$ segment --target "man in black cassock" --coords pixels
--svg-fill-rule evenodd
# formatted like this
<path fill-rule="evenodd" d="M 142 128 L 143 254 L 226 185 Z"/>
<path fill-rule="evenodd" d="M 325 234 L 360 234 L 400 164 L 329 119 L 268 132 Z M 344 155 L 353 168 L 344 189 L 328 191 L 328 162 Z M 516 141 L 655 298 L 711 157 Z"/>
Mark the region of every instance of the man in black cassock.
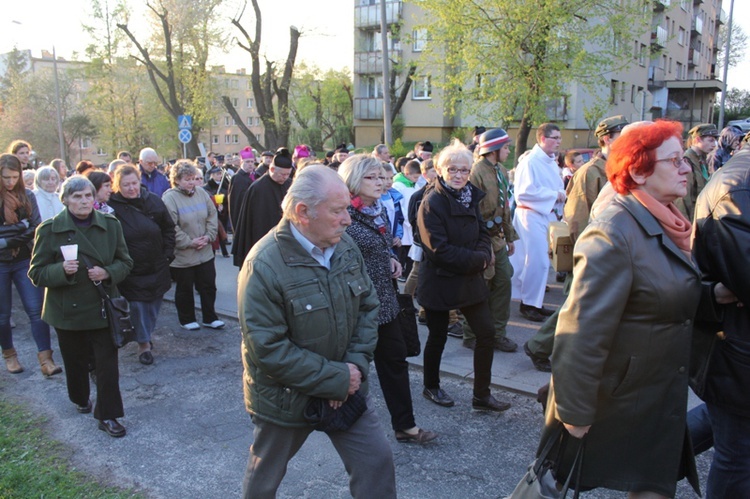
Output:
<path fill-rule="evenodd" d="M 234 257 L 233 264 L 241 268 L 246 256 L 254 244 L 279 223 L 282 217 L 281 203 L 292 182 L 291 175 L 293 166 L 290 152 L 285 148 L 280 148 L 275 155 L 267 173 L 253 183 L 247 191 L 242 204 L 235 229 L 232 251 Z"/>

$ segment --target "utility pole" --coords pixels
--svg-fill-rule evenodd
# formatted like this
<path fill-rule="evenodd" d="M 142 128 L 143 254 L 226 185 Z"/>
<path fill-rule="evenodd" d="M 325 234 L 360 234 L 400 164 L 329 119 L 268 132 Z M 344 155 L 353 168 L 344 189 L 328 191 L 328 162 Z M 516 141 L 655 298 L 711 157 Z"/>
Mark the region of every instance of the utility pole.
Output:
<path fill-rule="evenodd" d="M 386 0 L 380 0 L 381 26 L 382 59 L 383 99 L 384 140 L 384 143 L 390 147 L 392 144 L 392 139 L 390 85 L 389 57 L 388 48 L 388 26 L 386 12 Z"/>
<path fill-rule="evenodd" d="M 728 88 L 727 81 L 729 62 L 729 56 L 731 44 L 731 36 L 733 24 L 733 12 L 734 0 L 730 0 L 730 8 L 728 21 L 727 36 L 724 55 L 723 79 L 722 83 L 723 87 L 719 112 L 718 129 L 722 130 L 724 126 L 724 110 L 727 91 Z"/>
<path fill-rule="evenodd" d="M 66 158 L 65 153 L 64 140 L 62 122 L 60 96 L 58 72 L 55 48 L 53 44 L 53 64 L 54 72 L 55 94 L 56 107 L 57 127 L 60 152 L 60 158 L 64 159 L 69 162 L 69 158 Z"/>

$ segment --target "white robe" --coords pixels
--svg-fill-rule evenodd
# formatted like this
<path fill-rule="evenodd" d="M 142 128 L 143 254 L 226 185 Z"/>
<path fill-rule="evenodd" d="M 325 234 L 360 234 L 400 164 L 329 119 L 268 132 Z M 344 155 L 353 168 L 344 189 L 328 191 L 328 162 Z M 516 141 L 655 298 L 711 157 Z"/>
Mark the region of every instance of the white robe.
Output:
<path fill-rule="evenodd" d="M 564 200 L 564 186 L 556 160 L 544 152 L 539 145 L 535 145 L 531 152 L 520 161 L 515 173 L 514 195 L 517 205 L 513 221 L 514 227 L 520 238 L 515 244 L 515 254 L 509 259 L 514 268 L 513 287 L 513 298 L 520 298 L 523 304 L 539 308 L 543 306 L 544 293 L 548 277 L 550 262 L 548 251 L 548 229 L 550 221 L 557 220 L 562 214 L 564 202 L 558 202 L 558 196 L 561 192 Z"/>

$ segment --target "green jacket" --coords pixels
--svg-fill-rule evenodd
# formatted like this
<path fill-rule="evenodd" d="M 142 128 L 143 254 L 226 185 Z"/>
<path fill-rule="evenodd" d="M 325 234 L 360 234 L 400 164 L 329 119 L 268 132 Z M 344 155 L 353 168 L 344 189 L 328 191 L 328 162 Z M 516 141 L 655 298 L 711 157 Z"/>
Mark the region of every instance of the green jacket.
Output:
<path fill-rule="evenodd" d="M 687 159 L 691 166 L 691 171 L 687 176 L 687 194 L 685 197 L 678 199 L 673 203 L 683 214 L 692 223 L 694 214 L 696 201 L 700 193 L 707 184 L 709 177 L 709 173 L 707 161 L 707 155 L 697 152 L 691 147 L 684 153 L 684 157 Z"/>
<path fill-rule="evenodd" d="M 500 164 L 494 165 L 484 157 L 473 165 L 470 176 L 470 182 L 484 192 L 486 196 L 479 202 L 479 209 L 484 223 L 498 217 L 502 217 L 502 224 L 503 234 L 497 234 L 492 237 L 493 243 L 493 251 L 497 252 L 500 246 L 505 246 L 505 242 L 513 242 L 519 238 L 513 227 L 508 201 L 509 197 L 508 190 L 508 177 L 504 167 Z M 498 172 L 505 180 L 501 191 L 500 183 L 498 179 Z M 491 229 L 490 234 L 496 234 Z"/>
<path fill-rule="evenodd" d="M 588 224 L 592 206 L 598 195 L 608 180 L 605 171 L 606 161 L 602 156 L 597 156 L 576 171 L 569 182 L 567 190 L 567 198 L 564 208 L 564 215 L 574 241 L 578 238 Z"/>
<path fill-rule="evenodd" d="M 366 379 L 377 341 L 377 319 L 379 304 L 375 289 L 367 273 L 361 253 L 349 235 L 344 233 L 332 257 L 330 271 L 317 263 L 293 236 L 288 219 L 283 220 L 252 248 L 238 276 L 238 312 L 243 338 L 244 388 L 246 408 L 253 416 L 285 427 L 305 427 L 303 412 L 311 396 L 335 400 L 345 400 L 350 382 L 347 363 L 356 364 L 363 376 L 361 393 L 367 393 Z"/>
<path fill-rule="evenodd" d="M 53 327 L 68 330 L 94 330 L 108 327 L 107 319 L 103 319 L 101 297 L 89 277 L 82 256 L 86 254 L 92 266 L 100 266 L 109 273 L 110 279 L 104 282 L 105 288 L 110 296 L 119 296 L 116 285 L 127 277 L 133 265 L 124 239 L 120 223 L 114 216 L 95 211 L 91 226 L 83 228 L 76 226 L 66 208 L 54 217 L 44 222 L 37 228 L 28 276 L 36 286 L 46 287 L 42 316 L 43 320 Z M 79 267 L 77 273 L 71 276 L 66 275 L 63 269 L 63 259 L 60 246 L 78 243 Z"/>

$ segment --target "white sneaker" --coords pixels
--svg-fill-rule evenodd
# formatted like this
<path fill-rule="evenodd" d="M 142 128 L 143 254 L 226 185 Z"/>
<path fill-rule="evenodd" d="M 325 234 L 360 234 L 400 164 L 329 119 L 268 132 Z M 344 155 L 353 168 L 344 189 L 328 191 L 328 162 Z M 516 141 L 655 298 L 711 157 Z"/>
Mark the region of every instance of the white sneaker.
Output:
<path fill-rule="evenodd" d="M 196 322 L 190 322 L 192 323 L 183 324 L 180 326 L 184 329 L 189 330 L 191 331 L 200 329 L 200 325 Z"/>
<path fill-rule="evenodd" d="M 222 321 L 220 320 L 216 320 L 210 323 L 203 323 L 203 326 L 214 329 L 219 329 L 223 328 L 226 324 Z"/>

